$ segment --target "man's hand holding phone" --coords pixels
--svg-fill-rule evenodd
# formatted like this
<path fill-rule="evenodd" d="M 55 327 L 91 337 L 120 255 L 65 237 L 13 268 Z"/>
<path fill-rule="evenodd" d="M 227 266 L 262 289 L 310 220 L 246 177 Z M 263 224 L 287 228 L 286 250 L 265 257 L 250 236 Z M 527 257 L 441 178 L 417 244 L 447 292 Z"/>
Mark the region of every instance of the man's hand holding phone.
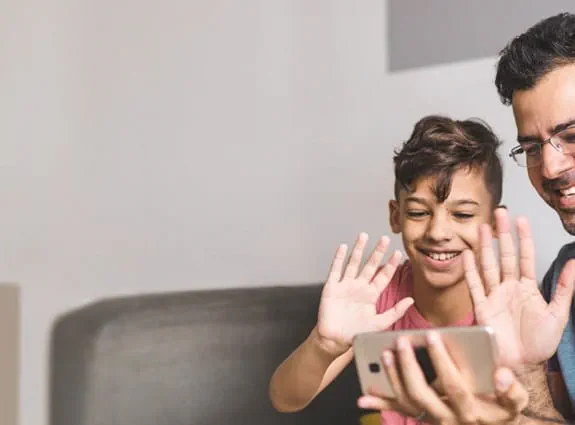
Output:
<path fill-rule="evenodd" d="M 465 374 L 453 360 L 437 331 L 429 331 L 427 338 L 427 349 L 437 377 L 436 381 L 433 385 L 429 384 L 418 362 L 414 348 L 406 337 L 400 337 L 397 341 L 397 348 L 395 352 L 387 351 L 383 353 L 383 362 L 386 374 L 394 390 L 395 397 L 391 398 L 375 393 L 364 395 L 357 400 L 359 407 L 369 409 L 395 411 L 431 424 L 487 424 L 504 423 L 514 420 L 527 405 L 529 395 L 510 369 L 498 368 L 494 373 L 495 393 L 490 395 L 481 395 L 475 394 Z"/>

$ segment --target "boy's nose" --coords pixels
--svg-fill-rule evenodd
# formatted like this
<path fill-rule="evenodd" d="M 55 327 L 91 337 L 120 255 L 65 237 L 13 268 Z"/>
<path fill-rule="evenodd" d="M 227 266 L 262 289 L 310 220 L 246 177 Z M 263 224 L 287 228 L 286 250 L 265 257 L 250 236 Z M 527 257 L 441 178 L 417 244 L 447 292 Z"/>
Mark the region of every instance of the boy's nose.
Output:
<path fill-rule="evenodd" d="M 449 224 L 446 219 L 439 217 L 435 217 L 430 221 L 427 233 L 428 238 L 435 241 L 443 241 L 451 239 L 452 233 Z"/>

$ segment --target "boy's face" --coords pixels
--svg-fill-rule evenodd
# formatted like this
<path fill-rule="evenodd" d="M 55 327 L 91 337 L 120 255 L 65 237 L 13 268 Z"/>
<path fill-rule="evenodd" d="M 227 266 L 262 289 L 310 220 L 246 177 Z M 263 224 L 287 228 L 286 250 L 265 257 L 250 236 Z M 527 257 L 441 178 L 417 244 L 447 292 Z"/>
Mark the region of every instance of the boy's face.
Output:
<path fill-rule="evenodd" d="M 438 202 L 432 189 L 435 181 L 434 177 L 421 178 L 413 184 L 415 190 L 411 193 L 403 189 L 400 193 L 400 199 L 390 201 L 390 223 L 394 233 L 401 233 L 405 250 L 412 263 L 414 275 L 424 280 L 430 285 L 437 288 L 445 288 L 464 280 L 464 273 L 461 253 L 468 248 L 476 251 L 479 243 L 478 224 L 491 223 L 492 215 L 492 199 L 485 185 L 483 170 L 474 170 L 460 169 L 453 174 L 451 188 L 448 198 L 442 203 Z"/>

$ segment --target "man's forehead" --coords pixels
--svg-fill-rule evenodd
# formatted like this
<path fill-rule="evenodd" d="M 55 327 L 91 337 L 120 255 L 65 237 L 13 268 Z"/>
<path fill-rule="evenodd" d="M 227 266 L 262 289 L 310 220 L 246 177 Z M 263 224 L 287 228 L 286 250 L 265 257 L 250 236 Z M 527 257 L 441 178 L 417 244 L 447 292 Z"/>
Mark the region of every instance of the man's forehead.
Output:
<path fill-rule="evenodd" d="M 575 64 L 568 64 L 560 67 L 550 72 L 540 79 L 534 87 L 524 90 L 517 90 L 512 97 L 512 107 L 517 129 L 518 141 L 540 140 L 546 138 L 575 119 Z"/>

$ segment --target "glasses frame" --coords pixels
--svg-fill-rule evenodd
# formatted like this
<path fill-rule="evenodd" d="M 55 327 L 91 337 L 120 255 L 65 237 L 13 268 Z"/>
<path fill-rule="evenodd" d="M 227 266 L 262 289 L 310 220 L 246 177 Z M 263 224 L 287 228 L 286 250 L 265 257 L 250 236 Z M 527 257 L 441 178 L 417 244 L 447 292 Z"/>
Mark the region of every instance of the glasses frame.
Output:
<path fill-rule="evenodd" d="M 555 132 L 551 136 L 544 140 L 540 142 L 531 142 L 537 144 L 540 153 L 546 144 L 550 144 L 554 149 L 561 153 L 565 154 L 563 146 L 559 141 L 554 141 L 557 135 L 567 130 L 575 128 L 575 123 L 570 125 Z M 524 150 L 523 144 L 520 143 L 512 148 L 509 155 L 515 162 L 519 166 L 523 168 L 530 168 L 527 164 L 527 155 L 525 152 L 519 152 L 520 150 Z M 516 157 L 522 153 L 525 155 L 525 165 L 521 165 Z M 536 164 L 532 166 L 536 166 L 540 164 Z"/>

